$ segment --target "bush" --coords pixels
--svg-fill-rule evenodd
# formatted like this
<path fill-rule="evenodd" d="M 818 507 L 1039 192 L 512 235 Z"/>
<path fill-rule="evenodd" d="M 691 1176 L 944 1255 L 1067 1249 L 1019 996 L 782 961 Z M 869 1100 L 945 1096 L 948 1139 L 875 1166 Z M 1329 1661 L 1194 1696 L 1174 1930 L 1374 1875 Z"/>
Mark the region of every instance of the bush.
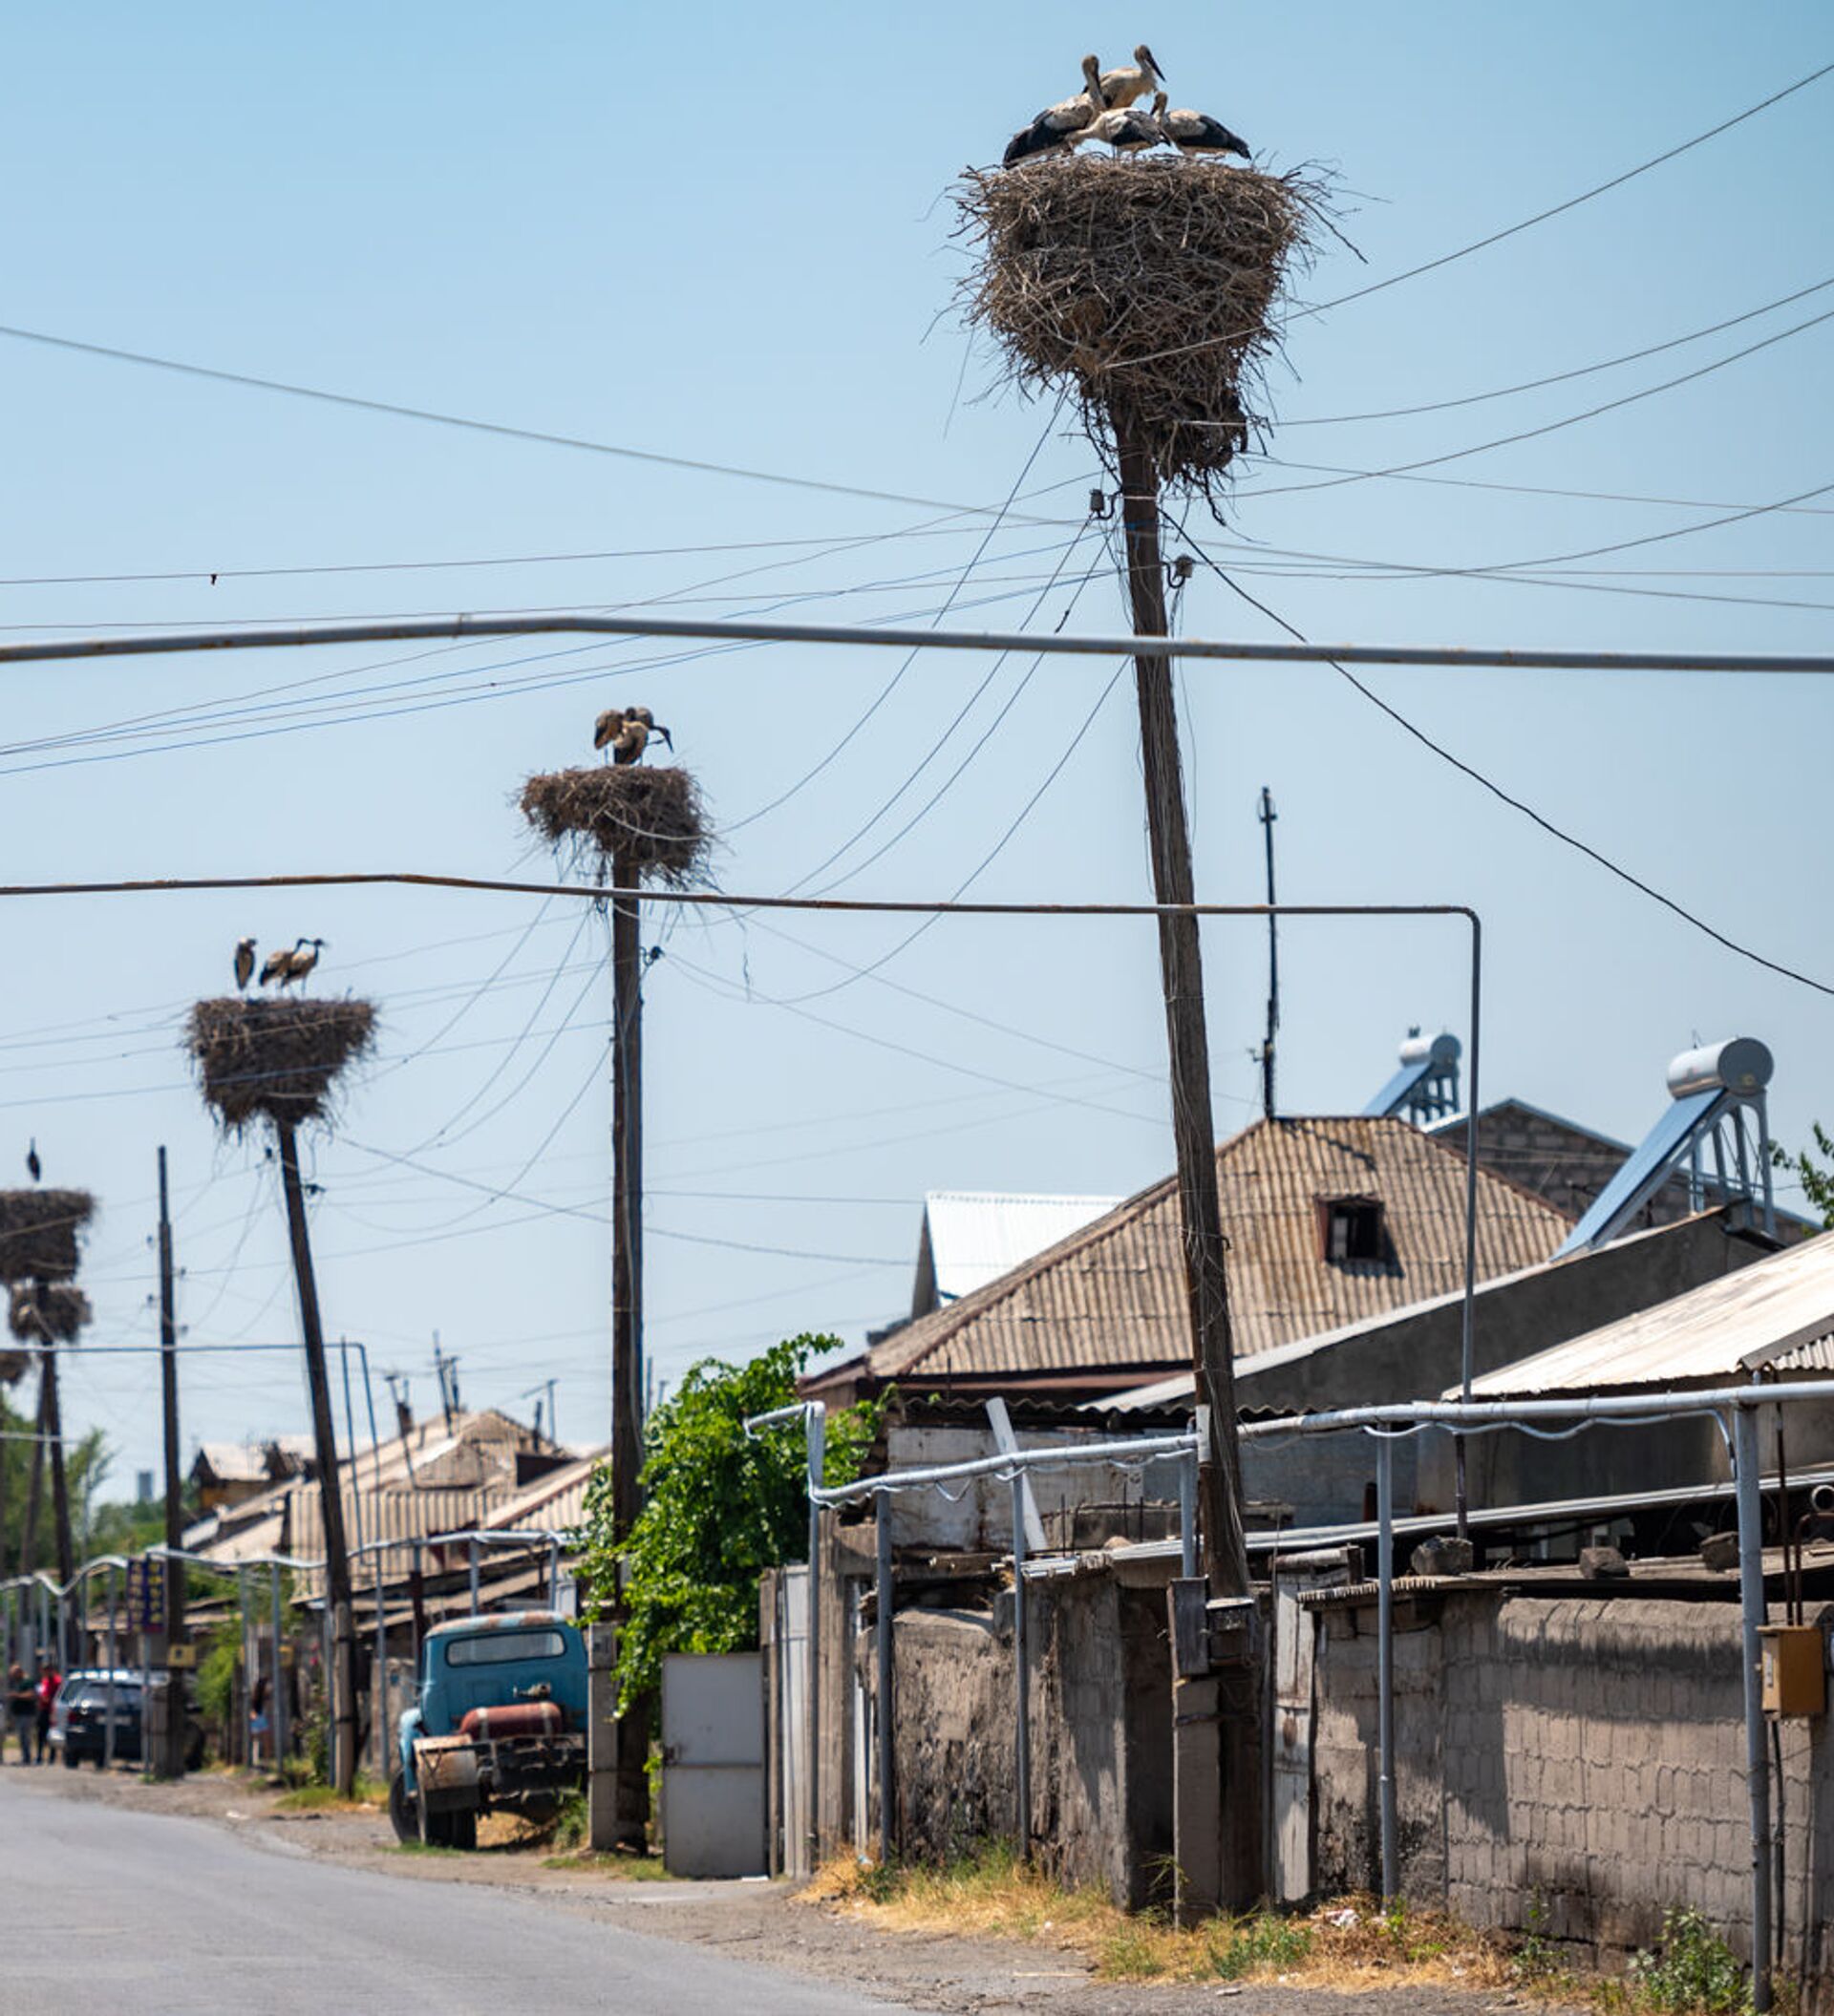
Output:
<path fill-rule="evenodd" d="M 1735 2016 L 1750 2007 L 1750 1991 L 1744 1969 L 1725 1942 L 1697 1909 L 1674 1907 L 1665 1914 L 1661 1942 L 1653 1951 L 1636 1956 L 1631 1969 L 1636 2005 L 1665 2016 Z"/>

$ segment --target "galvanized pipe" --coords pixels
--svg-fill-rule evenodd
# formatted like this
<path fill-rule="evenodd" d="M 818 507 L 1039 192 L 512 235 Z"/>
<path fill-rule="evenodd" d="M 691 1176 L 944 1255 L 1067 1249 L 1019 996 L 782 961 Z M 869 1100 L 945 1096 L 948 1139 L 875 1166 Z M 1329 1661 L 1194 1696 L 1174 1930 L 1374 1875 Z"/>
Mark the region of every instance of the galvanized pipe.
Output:
<path fill-rule="evenodd" d="M 237 1592 L 244 1681 L 243 1691 L 243 1716 L 245 1767 L 252 1770 L 256 1763 L 256 1741 L 254 1698 L 259 1664 L 257 1643 L 254 1633 L 249 1599 L 248 1570 L 243 1566 L 237 1573 Z M 172 1708 L 172 1689 L 168 1687 L 168 1716 Z"/>
<path fill-rule="evenodd" d="M 862 1499 L 882 1491 L 925 1488 L 970 1478 L 1094 1463 L 1133 1464 L 1162 1457 L 1181 1456 L 1197 1450 L 1197 1438 L 1193 1431 L 1081 1445 L 1027 1449 L 946 1465 L 898 1470 L 813 1493 L 825 1504 L 838 1505 Z"/>
<path fill-rule="evenodd" d="M 475 1534 L 469 1539 L 469 1604 L 471 1617 L 475 1618 L 480 1614 L 480 1539 Z"/>
<path fill-rule="evenodd" d="M 1378 1785 L 1382 1896 L 1384 1903 L 1390 1903 L 1399 1895 L 1395 1741 L 1393 1581 L 1393 1437 L 1376 1437 L 1378 1633 L 1378 1738 L 1380 1764 Z"/>
<path fill-rule="evenodd" d="M 1029 1860 L 1031 1849 L 1029 1705 L 1030 1664 L 1026 1626 L 1024 1486 L 1023 1471 L 1013 1475 L 1010 1484 L 1013 1559 L 1013 1631 L 1015 1691 L 1015 1827 L 1017 1851 L 1021 1860 Z"/>
<path fill-rule="evenodd" d="M 892 1509 L 888 1496 L 881 1495 L 876 1508 L 875 1555 L 875 1727 L 878 1780 L 877 1798 L 880 1862 L 888 1864 L 894 1857 L 894 1736 L 892 1680 L 894 1649 L 894 1581 Z"/>
<path fill-rule="evenodd" d="M 1712 1415 L 1781 1404 L 1834 1402 L 1834 1380 L 1823 1379 L 1765 1386 L 1760 1394 L 1749 1387 L 1720 1387 L 1682 1392 L 1578 1394 L 1567 1397 L 1462 1402 L 1424 1401 L 1382 1404 L 1241 1423 L 1238 1432 L 1242 1439 L 1424 1425 L 1450 1428 L 1501 1428 L 1545 1420 L 1575 1421 Z"/>
<path fill-rule="evenodd" d="M 106 1710 L 103 1763 L 105 1770 L 112 1770 L 115 1759 L 116 1741 L 117 1645 L 116 1614 L 117 1601 L 116 1569 L 109 1567 L 107 1587 L 108 1604 L 106 1645 L 106 1661 L 108 1671 L 106 1686 Z"/>
<path fill-rule="evenodd" d="M 1744 1709 L 1750 1825 L 1753 1990 L 1753 2007 L 1761 2013 L 1771 2006 L 1771 1826 L 1769 1772 L 1761 1695 L 1761 1627 L 1767 1620 L 1763 1575 L 1758 1415 L 1754 1407 L 1741 1407 L 1734 1412 L 1732 1423 L 1737 1493 L 1741 1610 Z"/>
<path fill-rule="evenodd" d="M 1197 1575 L 1197 1541 L 1196 1517 L 1198 1459 L 1194 1449 L 1181 1459 L 1179 1469 L 1180 1535 L 1181 1542 L 1181 1577 L 1186 1581 Z"/>
<path fill-rule="evenodd" d="M 813 1873 L 821 1860 L 821 1815 L 820 1799 L 822 1778 L 821 1750 L 821 1565 L 822 1495 L 814 1487 L 825 1474 L 825 1405 L 818 1400 L 802 1403 L 807 1473 L 810 1482 L 808 1518 L 808 1593 L 807 1597 L 809 1766 L 808 1772 L 810 1869 Z"/>
<path fill-rule="evenodd" d="M 387 1647 L 384 1561 L 384 1549 L 378 1542 L 374 1560 L 374 1592 L 375 1613 L 373 1666 L 372 1681 L 373 1735 L 377 1775 L 386 1781 L 389 1771 L 389 1693 L 387 1678 Z"/>
<path fill-rule="evenodd" d="M 906 649 L 1213 660 L 1248 663 L 1434 667 L 1459 669 L 1824 674 L 1834 671 L 1834 655 L 1819 653 L 1629 651 L 1611 649 L 1333 644 L 937 628 L 557 611 L 550 614 L 382 619 L 31 640 L 0 645 L 0 666 L 63 660 L 388 642 L 571 634 L 855 646 Z"/>
<path fill-rule="evenodd" d="M 273 1679 L 270 1702 L 270 1724 L 277 1774 L 284 1774 L 288 1750 L 289 1734 L 284 1653 L 285 1623 L 281 1588 L 281 1572 L 278 1562 L 269 1561 L 271 1623 L 273 1644 Z"/>

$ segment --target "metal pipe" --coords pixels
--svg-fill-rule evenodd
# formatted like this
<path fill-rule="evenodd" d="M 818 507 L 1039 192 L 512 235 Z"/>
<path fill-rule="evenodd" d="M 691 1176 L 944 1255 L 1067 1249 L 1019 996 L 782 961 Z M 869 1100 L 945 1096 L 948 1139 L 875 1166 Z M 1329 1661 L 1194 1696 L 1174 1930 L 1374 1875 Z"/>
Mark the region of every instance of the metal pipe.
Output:
<path fill-rule="evenodd" d="M 1834 1401 L 1834 1380 L 1810 1380 L 1768 1386 L 1759 1392 L 1749 1387 L 1708 1388 L 1687 1392 L 1581 1394 L 1568 1397 L 1463 1402 L 1411 1402 L 1383 1404 L 1242 1423 L 1238 1431 L 1243 1439 L 1399 1426 L 1503 1427 L 1540 1420 L 1601 1420 L 1717 1414 L 1785 1403 L 1823 1403 Z"/>
<path fill-rule="evenodd" d="M 560 1607 L 561 1548 L 561 1538 L 558 1534 L 550 1536 L 548 1545 L 548 1601 L 550 1609 L 558 1612 Z"/>
<path fill-rule="evenodd" d="M 471 1617 L 476 1618 L 480 1612 L 480 1541 L 478 1536 L 474 1535 L 469 1539 L 469 1602 Z"/>
<path fill-rule="evenodd" d="M 1474 1356 L 1481 1039 L 1482 979 L 1482 925 L 1475 912 L 1471 915 L 1470 1053 L 1466 1091 L 1466 1164 L 1464 1187 L 1464 1267 L 1461 1319 L 1461 1397 L 1465 1404 L 1471 1402 L 1474 1372 Z M 1461 1539 L 1468 1537 L 1469 1504 L 1465 1449 L 1461 1435 L 1455 1444 L 1457 1533 Z"/>
<path fill-rule="evenodd" d="M 273 1749 L 277 1774 L 284 1775 L 289 1745 L 288 1708 L 284 1650 L 285 1627 L 279 1563 L 269 1561 L 271 1623 L 273 1644 L 273 1679 L 270 1710 L 270 1725 L 273 1734 Z"/>
<path fill-rule="evenodd" d="M 108 1676 L 105 1686 L 106 1702 L 103 1762 L 104 1769 L 112 1771 L 115 1759 L 116 1740 L 117 1694 L 116 1675 L 118 1655 L 116 1615 L 117 1597 L 116 1572 L 111 1566 L 108 1576 L 108 1603 L 106 1644 L 106 1661 Z"/>
<path fill-rule="evenodd" d="M 1179 1433 L 1073 1446 L 1027 1449 L 947 1465 L 897 1470 L 811 1494 L 831 1506 L 864 1498 L 881 1490 L 920 1488 L 982 1475 L 1004 1475 L 1015 1472 L 1099 1463 L 1131 1464 L 1195 1452 L 1199 1442 L 1193 1431 Z"/>
<path fill-rule="evenodd" d="M 1382 1895 L 1386 1905 L 1399 1895 L 1395 1744 L 1393 1581 L 1393 1437 L 1376 1437 L 1378 1632 L 1378 1737 L 1380 1763 L 1378 1785 Z"/>
<path fill-rule="evenodd" d="M 1181 1577 L 1186 1581 L 1197 1575 L 1197 1541 L 1196 1519 L 1197 1487 L 1197 1456 L 1195 1449 L 1179 1461 L 1179 1483 L 1181 1562 Z"/>
<path fill-rule="evenodd" d="M 238 1569 L 237 1580 L 238 1617 L 241 1641 L 240 1652 L 243 1670 L 242 1715 L 245 1768 L 253 1770 L 256 1760 L 254 1696 L 258 1666 L 258 1657 L 251 1631 L 248 1573 L 245 1566 Z M 170 1715 L 172 1706 L 169 1689 L 167 1708 Z"/>
<path fill-rule="evenodd" d="M 1823 674 L 1834 671 L 1834 656 L 1823 653 L 1675 652 L 1567 648 L 1333 644 L 987 630 L 562 612 L 536 615 L 443 617 L 319 623 L 32 640 L 0 645 L 0 665 L 206 651 L 389 642 L 573 634 L 857 646 L 1005 653 L 1195 659 L 1256 663 L 1435 667 L 1463 669 L 1598 670 Z"/>
<path fill-rule="evenodd" d="M 373 1733 L 377 1776 L 386 1781 L 389 1772 L 389 1704 L 384 1563 L 384 1549 L 378 1543 L 374 1560 L 374 1592 L 375 1613 L 373 1666 L 372 1681 Z"/>
<path fill-rule="evenodd" d="M 875 1595 L 875 1723 L 878 1780 L 877 1796 L 880 1863 L 888 1864 L 894 1857 L 894 1736 L 892 1677 L 894 1650 L 894 1583 L 892 1509 L 889 1496 L 881 1494 L 876 1508 Z"/>
<path fill-rule="evenodd" d="M 1753 1408 L 1741 1407 L 1733 1411 L 1732 1426 L 1737 1493 L 1742 1637 L 1744 1711 L 1750 1820 L 1753 2007 L 1761 2013 L 1771 2006 L 1771 1864 L 1769 1772 L 1761 1698 L 1761 1627 L 1767 1617 L 1763 1579 L 1761 1503 L 1759 1460 L 1759 1416 Z"/>
<path fill-rule="evenodd" d="M 1030 1665 L 1026 1628 L 1025 1564 L 1026 1541 L 1024 1526 L 1023 1472 L 1014 1474 L 1010 1484 L 1013 1531 L 1013 1634 L 1015 1687 L 1015 1825 L 1017 1851 L 1022 1861 L 1030 1859 L 1031 1833 L 1029 1711 Z"/>
<path fill-rule="evenodd" d="M 807 1625 L 808 1633 L 809 1849 L 811 1873 L 821 1864 L 821 1818 L 820 1799 L 822 1778 L 821 1751 L 821 1564 L 822 1495 L 818 1482 L 825 1475 L 825 1404 L 816 1401 L 803 1403 L 806 1466 L 809 1479 Z"/>

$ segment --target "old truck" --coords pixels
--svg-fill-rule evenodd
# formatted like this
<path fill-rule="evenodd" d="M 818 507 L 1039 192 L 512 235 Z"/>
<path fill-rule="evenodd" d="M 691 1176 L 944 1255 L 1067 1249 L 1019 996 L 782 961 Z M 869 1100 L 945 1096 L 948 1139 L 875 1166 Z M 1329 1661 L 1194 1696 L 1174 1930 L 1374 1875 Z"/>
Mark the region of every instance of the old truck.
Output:
<path fill-rule="evenodd" d="M 401 1717 L 396 1763 L 389 1792 L 390 1818 L 400 1840 L 462 1849 L 475 1848 L 480 1814 L 506 1809 L 539 1821 L 586 1782 L 588 1689 L 586 1644 L 580 1631 L 554 1611 L 521 1611 L 443 1623 L 427 1633 L 422 1649 L 416 1706 Z"/>

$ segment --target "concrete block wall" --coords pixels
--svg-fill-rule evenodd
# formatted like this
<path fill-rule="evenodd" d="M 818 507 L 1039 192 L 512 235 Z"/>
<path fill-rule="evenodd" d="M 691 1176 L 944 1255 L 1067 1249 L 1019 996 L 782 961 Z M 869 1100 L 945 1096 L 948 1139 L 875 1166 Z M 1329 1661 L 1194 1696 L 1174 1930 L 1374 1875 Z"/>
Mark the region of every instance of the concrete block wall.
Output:
<path fill-rule="evenodd" d="M 1399 1604 L 1396 1644 L 1397 1796 L 1405 1894 L 1484 1927 L 1542 1933 L 1584 1946 L 1605 1963 L 1656 1940 L 1667 1907 L 1694 1905 L 1748 1957 L 1751 1866 L 1738 1611 L 1735 1603 L 1503 1597 L 1488 1591 L 1453 1592 Z M 1324 1611 L 1316 1668 L 1315 1878 L 1321 1891 L 1372 1886 L 1377 1880 L 1375 1759 L 1376 1647 L 1374 1607 Z M 1820 1927 L 1834 1909 L 1833 1778 L 1823 1721 L 1782 1724 L 1785 1961 L 1818 1975 L 1824 1963 Z"/>

